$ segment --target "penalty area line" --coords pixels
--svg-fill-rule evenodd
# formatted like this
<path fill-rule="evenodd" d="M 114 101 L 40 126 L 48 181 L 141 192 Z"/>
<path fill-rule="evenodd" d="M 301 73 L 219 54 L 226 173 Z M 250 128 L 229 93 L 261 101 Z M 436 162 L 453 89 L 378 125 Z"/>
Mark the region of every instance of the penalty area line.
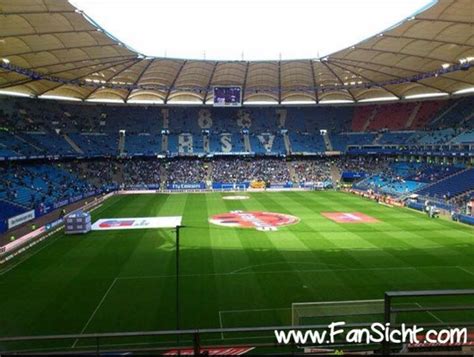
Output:
<path fill-rule="evenodd" d="M 220 310 L 219 312 L 220 314 L 231 313 L 236 313 L 260 311 L 268 311 L 287 310 L 291 310 L 291 307 L 287 307 L 289 308 L 270 308 L 254 309 L 250 309 L 232 310 Z"/>
<path fill-rule="evenodd" d="M 425 312 L 437 321 L 441 323 L 445 323 L 445 321 L 444 321 L 437 316 L 432 312 L 431 311 L 427 311 Z M 423 307 L 420 303 L 416 302 L 415 301 L 415 306 L 416 304 L 419 308 L 423 308 Z"/>
<path fill-rule="evenodd" d="M 118 279 L 116 277 L 112 282 L 100 301 L 84 326 L 80 333 L 81 335 L 84 333 L 91 322 L 102 305 L 108 295 L 114 286 Z M 75 348 L 75 347 L 79 340 L 79 338 L 77 338 L 74 342 L 71 348 Z"/>
<path fill-rule="evenodd" d="M 329 273 L 339 272 L 362 271 L 389 271 L 393 270 L 397 271 L 408 270 L 416 270 L 420 268 L 442 268 L 446 269 L 450 268 L 454 269 L 458 267 L 454 266 L 433 266 L 431 267 L 398 267 L 364 268 L 352 268 L 342 269 L 338 268 L 332 269 L 308 269 L 288 270 L 266 271 L 233 272 L 219 273 L 188 274 L 180 274 L 180 277 L 184 278 L 189 277 L 220 276 L 236 276 L 243 275 L 266 274 L 296 273 L 310 273 L 314 272 Z M 164 278 L 176 278 L 175 273 L 170 275 L 154 275 L 132 276 L 124 276 L 116 278 L 119 280 L 152 279 Z"/>
<path fill-rule="evenodd" d="M 291 308 L 265 308 L 261 309 L 253 309 L 233 310 L 219 310 L 218 315 L 219 313 L 219 320 L 220 328 L 222 329 L 224 328 L 223 319 L 223 314 L 242 313 L 246 312 L 263 311 L 278 311 L 291 310 Z M 221 332 L 221 339 L 224 340 L 225 338 L 224 336 L 224 332 Z"/>
<path fill-rule="evenodd" d="M 221 329 L 225 328 L 223 326 L 222 314 L 222 311 L 219 311 L 219 321 L 220 327 Z M 222 340 L 226 339 L 224 337 L 224 332 L 221 332 L 221 338 Z"/>
<path fill-rule="evenodd" d="M 457 266 L 455 267 L 462 271 L 470 275 L 474 276 L 474 272 L 471 271 L 461 266 Z"/>

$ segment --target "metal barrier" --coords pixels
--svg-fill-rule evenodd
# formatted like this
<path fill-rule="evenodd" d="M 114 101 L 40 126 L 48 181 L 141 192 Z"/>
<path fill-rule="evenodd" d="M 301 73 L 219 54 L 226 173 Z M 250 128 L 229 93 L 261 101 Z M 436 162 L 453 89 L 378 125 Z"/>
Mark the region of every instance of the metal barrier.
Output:
<path fill-rule="evenodd" d="M 150 331 L 115 333 L 69 334 L 59 335 L 0 337 L 0 346 L 5 347 L 7 343 L 22 342 L 30 343 L 45 341 L 70 341 L 74 343 L 68 348 L 61 347 L 51 348 L 33 348 L 10 350 L 0 350 L 0 354 L 4 352 L 10 354 L 20 353 L 36 354 L 40 353 L 53 354 L 79 354 L 94 353 L 99 356 L 101 353 L 145 351 L 163 352 L 171 350 L 187 350 L 192 349 L 195 355 L 199 355 L 203 347 L 202 342 L 207 343 L 220 340 L 217 344 L 207 344 L 205 349 L 220 347 L 247 347 L 251 345 L 257 347 L 271 347 L 285 352 L 291 351 L 296 352 L 298 346 L 292 345 L 278 345 L 272 337 L 275 330 L 282 330 L 287 331 L 295 329 L 295 326 L 269 326 L 263 327 L 225 328 Z M 138 337 L 156 338 L 156 343 L 151 343 L 149 347 L 133 347 L 135 343 L 123 344 L 124 348 L 115 348 L 110 344 L 106 344 L 103 340 L 136 338 Z M 326 330 L 328 325 L 308 325 L 296 327 L 301 330 Z M 220 339 L 224 333 L 247 334 L 249 339 L 240 337 Z M 368 323 L 346 324 L 346 328 L 356 328 L 369 327 Z M 82 347 L 77 342 L 83 340 L 93 340 L 95 344 Z M 346 346 L 342 341 L 332 344 L 326 344 L 325 347 L 337 347 Z M 173 337 L 172 341 L 163 342 L 159 341 L 159 337 Z M 207 335 L 219 335 L 218 339 L 203 338 Z M 269 331 L 272 335 L 255 336 Z M 181 340 L 180 344 L 176 345 L 176 340 Z M 261 342 L 254 342 L 260 339 Z M 243 339 L 245 343 L 241 344 Z"/>
<path fill-rule="evenodd" d="M 277 352 L 297 354 L 303 352 L 297 349 L 304 346 L 278 344 L 275 338 L 274 330 L 287 331 L 297 329 L 303 331 L 309 330 L 320 331 L 329 329 L 327 324 L 318 324 L 301 326 L 279 326 L 176 330 L 128 332 L 122 333 L 73 334 L 61 335 L 0 337 L 0 352 L 12 353 L 83 354 L 87 353 L 96 354 L 115 352 L 152 352 L 161 353 L 172 350 L 176 352 L 186 349 L 193 351 L 196 356 L 205 348 L 242 347 L 265 347 L 267 352 L 273 354 Z M 410 291 L 386 292 L 384 296 L 384 316 L 381 322 L 388 323 L 396 329 L 402 324 L 391 323 L 396 314 L 405 313 L 435 312 L 444 311 L 450 312 L 457 311 L 474 311 L 474 289 L 466 290 Z M 372 351 L 388 355 L 396 348 L 398 352 L 403 344 L 394 345 L 386 341 L 378 343 L 356 345 L 348 343 L 342 336 L 337 340 L 323 345 L 307 344 L 306 347 L 359 349 L 363 348 L 367 351 Z M 453 305 L 421 306 L 401 307 L 393 301 L 397 299 L 429 298 L 446 298 L 444 297 L 458 298 L 467 297 L 470 304 Z M 461 327 L 474 327 L 474 318 L 467 321 L 452 322 L 442 321 L 421 324 L 424 328 L 440 329 L 452 326 Z M 348 329 L 357 328 L 369 328 L 374 321 L 363 323 L 348 323 L 343 327 Z M 117 339 L 122 340 L 119 345 L 110 342 Z M 135 338 L 141 338 L 138 342 L 130 342 Z M 53 343 L 46 348 L 43 343 Z M 87 345 L 82 342 L 93 341 Z M 73 343 L 67 345 L 67 340 Z"/>
<path fill-rule="evenodd" d="M 435 311 L 474 311 L 474 289 L 466 289 L 464 290 L 436 290 L 414 291 L 398 291 L 386 292 L 384 296 L 384 324 L 391 323 L 394 314 L 405 313 L 427 312 L 431 313 Z M 473 300 L 471 305 L 447 305 L 424 307 L 423 306 L 402 308 L 397 306 L 395 309 L 393 306 L 394 299 L 406 299 L 424 297 L 430 298 L 439 297 L 460 297 L 463 296 L 471 296 Z M 434 324 L 424 324 L 425 327 L 446 327 L 452 325 L 459 327 L 470 327 L 474 326 L 474 321 L 468 322 L 450 322 Z M 389 355 L 391 351 L 390 344 L 387 340 L 382 345 L 382 353 L 385 355 Z"/>

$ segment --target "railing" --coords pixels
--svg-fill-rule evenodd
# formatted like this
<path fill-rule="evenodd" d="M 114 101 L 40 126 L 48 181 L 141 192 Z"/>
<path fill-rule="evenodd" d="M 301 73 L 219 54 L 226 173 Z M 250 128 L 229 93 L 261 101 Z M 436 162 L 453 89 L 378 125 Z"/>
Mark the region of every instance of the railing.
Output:
<path fill-rule="evenodd" d="M 432 312 L 439 312 L 474 311 L 474 289 L 466 289 L 464 290 L 437 290 L 415 291 L 406 291 L 386 292 L 384 296 L 384 324 L 391 323 L 394 317 L 394 314 L 409 313 L 428 313 L 435 317 Z M 422 306 L 418 303 L 416 303 L 417 307 L 394 307 L 393 304 L 395 299 L 404 299 L 413 300 L 413 298 L 432 298 L 453 297 L 458 298 L 464 296 L 470 297 L 470 304 L 454 305 L 450 305 Z M 452 326 L 459 327 L 474 327 L 474 318 L 470 321 L 463 321 L 444 323 L 440 321 L 439 323 L 423 323 L 424 327 L 439 328 Z M 391 351 L 390 342 L 385 340 L 382 344 L 382 351 L 383 355 L 389 355 Z"/>
<path fill-rule="evenodd" d="M 75 354 L 94 353 L 98 355 L 105 352 L 134 351 L 146 351 L 165 352 L 171 350 L 193 350 L 196 356 L 203 350 L 202 342 L 209 343 L 205 349 L 231 346 L 235 348 L 240 346 L 267 347 L 272 347 L 276 349 L 297 351 L 297 345 L 277 345 L 272 338 L 274 330 L 282 330 L 287 331 L 297 328 L 294 326 L 269 326 L 265 327 L 198 329 L 132 332 L 114 333 L 56 335 L 34 336 L 6 337 L 0 338 L 0 345 L 4 348 L 9 344 L 16 343 L 17 346 L 27 342 L 30 346 L 12 350 L 0 350 L 0 354 L 4 352 L 11 353 L 46 353 Z M 133 342 L 125 343 L 120 347 L 110 341 L 116 339 L 129 340 L 134 338 L 152 338 L 153 342 L 148 342 L 148 347 L 143 347 L 146 342 Z M 36 342 L 46 342 L 44 341 L 63 342 L 56 347 L 30 347 Z M 327 325 L 309 325 L 307 326 L 298 326 L 297 329 L 308 330 L 320 330 L 327 329 Z M 346 324 L 347 328 L 367 327 L 368 324 Z M 80 341 L 88 341 L 93 341 L 88 346 L 81 345 Z M 224 334 L 231 334 L 239 336 L 223 338 Z M 163 342 L 162 337 L 173 337 Z M 67 341 L 71 343 L 70 347 L 64 347 Z M 342 346 L 338 342 L 332 346 Z M 241 336 L 247 334 L 247 338 Z M 209 338 L 214 336 L 218 338 Z M 241 344 L 243 339 L 245 343 Z"/>
<path fill-rule="evenodd" d="M 304 345 L 286 344 L 278 344 L 275 338 L 274 331 L 307 330 L 320 331 L 329 329 L 327 323 L 301 326 L 279 326 L 172 330 L 111 333 L 68 334 L 58 335 L 34 336 L 0 337 L 0 354 L 4 352 L 10 354 L 16 353 L 73 354 L 99 354 L 114 352 L 169 353 L 192 352 L 196 355 L 211 348 L 224 348 L 253 347 L 262 349 L 256 352 L 273 354 L 277 353 L 294 354 L 302 353 L 301 347 L 312 347 L 372 351 L 386 355 L 394 351 L 399 351 L 402 345 L 388 342 L 355 345 L 347 342 L 342 335 L 337 340 L 320 345 L 312 343 Z M 415 291 L 386 292 L 384 298 L 384 311 L 380 311 L 383 316 L 380 322 L 391 323 L 392 328 L 399 328 L 401 324 L 393 322 L 395 315 L 403 313 L 412 314 L 422 313 L 433 314 L 441 311 L 466 313 L 474 310 L 474 289 L 467 290 Z M 395 300 L 400 299 L 427 298 L 437 298 L 439 303 L 439 299 L 450 298 L 460 299 L 464 297 L 469 299 L 468 303 L 441 305 L 423 306 L 417 303 L 417 306 L 402 307 Z M 474 318 L 464 321 L 440 321 L 424 323 L 421 325 L 426 328 L 439 329 L 452 326 L 459 327 L 474 327 Z M 365 323 L 348 323 L 344 325 L 344 329 L 363 328 L 369 328 L 373 321 Z M 120 344 L 115 343 L 120 338 Z"/>

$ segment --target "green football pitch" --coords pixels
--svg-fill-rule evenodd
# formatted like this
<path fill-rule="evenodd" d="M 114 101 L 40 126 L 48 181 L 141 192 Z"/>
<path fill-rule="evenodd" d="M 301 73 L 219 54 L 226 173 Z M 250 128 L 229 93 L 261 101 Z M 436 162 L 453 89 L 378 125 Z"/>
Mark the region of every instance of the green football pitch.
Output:
<path fill-rule="evenodd" d="M 127 217 L 183 216 L 180 250 L 181 329 L 291 325 L 291 303 L 381 299 L 385 291 L 448 289 L 466 289 L 474 287 L 474 232 L 472 228 L 443 219 L 430 219 L 418 212 L 407 209 L 386 207 L 350 194 L 328 191 L 324 192 L 298 192 L 244 193 L 250 197 L 245 200 L 223 200 L 233 193 L 120 195 L 112 197 L 93 212 L 92 219 Z M 135 230 L 94 231 L 84 235 L 67 236 L 60 232 L 0 268 L 0 335 L 5 336 L 140 331 L 175 329 L 175 234 L 173 230 Z M 298 217 L 300 222 L 271 231 L 261 231 L 250 228 L 231 228 L 208 223 L 210 216 L 237 210 L 284 213 Z M 322 212 L 362 213 L 378 221 L 370 223 L 338 223 L 324 216 Z"/>

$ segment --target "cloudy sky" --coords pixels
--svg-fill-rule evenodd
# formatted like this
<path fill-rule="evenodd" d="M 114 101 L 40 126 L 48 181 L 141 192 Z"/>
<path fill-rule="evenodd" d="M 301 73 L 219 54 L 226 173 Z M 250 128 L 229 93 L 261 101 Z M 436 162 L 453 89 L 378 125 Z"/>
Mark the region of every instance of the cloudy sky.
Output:
<path fill-rule="evenodd" d="M 236 0 L 232 1 L 222 0 L 70 0 L 72 4 L 84 11 L 102 27 L 129 46 L 146 55 L 185 58 L 232 60 L 239 59 L 251 60 L 278 59 L 317 58 L 354 44 L 395 24 L 433 1 L 431 0 Z"/>

